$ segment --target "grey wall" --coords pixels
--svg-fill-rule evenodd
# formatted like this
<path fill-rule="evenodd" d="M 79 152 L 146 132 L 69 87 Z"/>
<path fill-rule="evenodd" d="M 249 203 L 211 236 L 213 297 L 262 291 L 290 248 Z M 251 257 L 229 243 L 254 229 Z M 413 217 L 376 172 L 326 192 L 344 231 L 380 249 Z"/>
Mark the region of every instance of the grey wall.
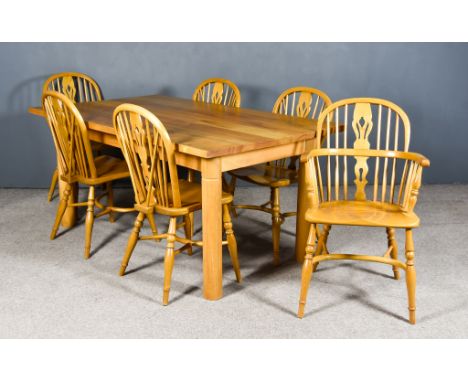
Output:
<path fill-rule="evenodd" d="M 159 93 L 189 98 L 195 86 L 204 78 L 217 76 L 229 78 L 240 86 L 243 107 L 270 110 L 277 95 L 286 88 L 298 85 L 313 86 L 326 91 L 333 100 L 357 96 L 369 96 L 390 99 L 404 108 L 412 121 L 412 150 L 423 153 L 431 159 L 432 166 L 425 174 L 425 182 L 432 183 L 468 182 L 468 44 L 298 43 L 201 43 L 130 43 L 51 43 L 31 44 L 1 43 L 0 48 L 0 187 L 48 187 L 50 173 L 55 165 L 52 141 L 44 121 L 25 112 L 30 105 L 39 105 L 42 82 L 52 73 L 63 71 L 82 71 L 94 77 L 102 87 L 105 98 L 111 98 Z"/>

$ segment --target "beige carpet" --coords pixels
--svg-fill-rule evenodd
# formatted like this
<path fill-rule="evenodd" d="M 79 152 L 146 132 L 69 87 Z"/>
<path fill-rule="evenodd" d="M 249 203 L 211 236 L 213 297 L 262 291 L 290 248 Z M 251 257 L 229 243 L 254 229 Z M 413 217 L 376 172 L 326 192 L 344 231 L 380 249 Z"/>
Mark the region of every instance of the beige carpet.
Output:
<path fill-rule="evenodd" d="M 161 306 L 164 250 L 161 243 L 139 242 L 128 268 L 129 274 L 122 278 L 116 276 L 133 220 L 131 215 L 123 216 L 113 225 L 104 218 L 96 220 L 93 237 L 94 254 L 88 262 L 83 259 L 84 227 L 82 223 L 50 242 L 48 238 L 58 202 L 46 203 L 46 190 L 0 189 L 0 337 L 5 338 L 446 338 L 468 337 L 468 186 L 423 186 L 417 210 L 422 220 L 422 227 L 415 231 L 417 282 L 417 326 L 407 324 L 407 301 L 404 277 L 398 281 L 393 280 L 391 268 L 382 264 L 335 262 L 321 264 L 311 284 L 305 318 L 301 321 L 295 317 L 300 283 L 300 266 L 294 261 L 294 237 L 295 219 L 291 218 L 284 224 L 281 236 L 281 266 L 273 267 L 269 216 L 258 211 L 244 211 L 234 220 L 244 281 L 240 286 L 236 283 L 227 252 L 224 258 L 224 298 L 213 303 L 202 298 L 202 267 L 200 249 L 191 258 L 183 254 L 176 258 L 169 307 Z M 386 237 L 384 230 L 334 227 L 330 235 L 329 250 L 381 254 L 385 251 Z M 259 188 L 240 188 L 235 199 L 247 202 L 263 202 L 269 191 Z M 296 189 L 289 189 L 282 193 L 282 202 L 287 210 L 295 209 Z M 130 190 L 118 190 L 118 200 L 129 199 Z M 398 232 L 399 248 L 404 248 L 402 232 Z M 199 237 L 201 228 L 198 220 L 196 227 Z M 158 223 L 163 226 L 165 221 L 158 217 Z"/>

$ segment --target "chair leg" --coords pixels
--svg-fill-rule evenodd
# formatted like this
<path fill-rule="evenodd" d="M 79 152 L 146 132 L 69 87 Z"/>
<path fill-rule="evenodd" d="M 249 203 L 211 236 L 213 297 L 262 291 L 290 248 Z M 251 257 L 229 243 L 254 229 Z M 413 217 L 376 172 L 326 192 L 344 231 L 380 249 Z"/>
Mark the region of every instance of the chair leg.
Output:
<path fill-rule="evenodd" d="M 318 240 L 316 253 L 317 255 L 321 255 L 324 251 L 326 247 L 326 244 L 331 227 L 331 225 L 324 225 L 322 234 L 319 236 Z M 318 263 L 315 263 L 313 267 L 313 272 L 315 272 L 318 265 Z"/>
<path fill-rule="evenodd" d="M 223 224 L 226 235 L 226 237 L 228 244 L 228 249 L 236 276 L 236 280 L 240 283 L 242 279 L 240 271 L 240 267 L 238 257 L 237 244 L 233 229 L 232 228 L 232 223 L 230 214 L 230 210 L 229 206 L 225 204 L 223 207 Z"/>
<path fill-rule="evenodd" d="M 297 314 L 299 318 L 303 318 L 307 295 L 313 272 L 313 266 L 312 261 L 315 248 L 316 233 L 315 232 L 315 225 L 310 223 L 309 233 L 307 243 L 305 250 L 305 256 L 302 268 L 301 283 L 300 297 L 299 302 L 298 314 Z"/>
<path fill-rule="evenodd" d="M 194 170 L 190 169 L 189 168 L 187 175 L 187 181 L 190 182 L 194 182 L 195 180 L 195 175 Z M 189 216 L 191 224 L 191 231 L 193 235 L 194 229 L 194 213 L 192 212 L 188 214 L 190 215 Z"/>
<path fill-rule="evenodd" d="M 388 243 L 388 247 L 392 247 L 392 249 L 390 253 L 391 258 L 395 260 L 398 260 L 398 249 L 397 242 L 395 236 L 395 229 L 393 228 L 387 227 L 389 228 L 386 228 Z M 394 266 L 393 267 L 394 279 L 398 280 L 400 277 L 399 271 L 398 267 Z"/>
<path fill-rule="evenodd" d="M 332 227 L 331 225 L 328 225 L 329 228 L 328 229 L 327 235 L 324 239 L 323 247 L 321 253 L 321 254 L 328 253 L 328 247 L 327 247 L 329 235 L 330 232 Z"/>
<path fill-rule="evenodd" d="M 113 207 L 114 205 L 114 195 L 112 186 L 112 182 L 107 182 L 106 185 L 107 199 L 108 203 L 108 207 Z M 111 223 L 115 222 L 115 213 L 114 211 L 110 211 L 109 214 L 109 220 Z"/>
<path fill-rule="evenodd" d="M 56 215 L 55 221 L 50 235 L 50 239 L 53 240 L 55 239 L 56 235 L 62 219 L 65 213 L 71 193 L 71 185 L 67 184 L 63 194 L 62 200 L 61 198 Z"/>
<path fill-rule="evenodd" d="M 53 173 L 49 189 L 48 194 L 48 199 L 49 203 L 53 198 L 53 196 L 58 180 L 58 169 L 56 168 Z"/>
<path fill-rule="evenodd" d="M 134 227 L 129 238 L 124 256 L 122 260 L 121 266 L 119 272 L 119 276 L 123 276 L 128 265 L 129 261 L 137 242 L 139 238 L 139 234 L 145 217 L 145 213 L 139 212 L 135 220 Z"/>
<path fill-rule="evenodd" d="M 194 182 L 195 178 L 194 170 L 192 169 L 188 169 L 187 174 L 187 181 L 190 182 Z"/>
<path fill-rule="evenodd" d="M 153 213 L 149 213 L 146 215 L 146 219 L 147 218 L 153 235 L 158 235 L 158 231 L 156 223 L 154 218 L 154 214 Z M 157 239 L 157 241 L 160 241 L 160 239 Z"/>
<path fill-rule="evenodd" d="M 412 229 L 406 229 L 406 246 L 405 250 L 406 262 L 406 278 L 408 297 L 409 321 L 412 325 L 416 323 L 416 303 L 415 299 L 416 281 L 416 273 L 414 263 L 414 245 L 412 233 Z"/>
<path fill-rule="evenodd" d="M 91 242 L 92 236 L 92 232 L 94 221 L 94 215 L 95 193 L 95 187 L 90 185 L 89 190 L 86 215 L 85 226 L 85 243 L 84 258 L 89 260 L 90 254 Z"/>
<path fill-rule="evenodd" d="M 271 194 L 272 216 L 272 236 L 273 246 L 274 264 L 277 265 L 280 263 L 279 246 L 280 248 L 280 234 L 282 219 L 281 221 L 280 208 L 280 201 L 279 188 L 271 188 Z"/>
<path fill-rule="evenodd" d="M 192 224 L 193 213 L 191 213 L 184 216 L 184 229 L 186 238 L 191 240 L 193 235 L 193 222 Z M 193 251 L 193 247 L 194 246 L 190 245 L 187 250 L 188 255 L 192 257 Z"/>
<path fill-rule="evenodd" d="M 169 225 L 167 241 L 165 257 L 164 262 L 164 273 L 163 306 L 168 304 L 172 273 L 174 261 L 174 247 L 175 237 L 177 226 L 177 221 L 175 217 L 171 217 Z"/>
<path fill-rule="evenodd" d="M 237 177 L 233 176 L 231 176 L 231 180 L 229 184 L 229 191 L 232 195 L 234 199 L 234 196 L 236 187 Z M 234 201 L 229 204 L 229 208 L 232 216 L 234 216 L 236 219 L 238 216 L 237 211 L 235 207 L 234 206 Z"/>

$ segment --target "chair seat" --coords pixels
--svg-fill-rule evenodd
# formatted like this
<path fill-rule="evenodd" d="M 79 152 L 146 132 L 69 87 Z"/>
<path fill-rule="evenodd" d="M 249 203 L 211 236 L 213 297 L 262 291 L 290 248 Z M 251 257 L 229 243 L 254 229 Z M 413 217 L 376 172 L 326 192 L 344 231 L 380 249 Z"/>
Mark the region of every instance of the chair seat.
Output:
<path fill-rule="evenodd" d="M 202 188 L 201 184 L 193 182 L 189 182 L 185 180 L 179 180 L 179 186 L 181 201 L 183 207 L 195 207 L 195 209 L 201 209 L 202 197 Z M 233 198 L 231 194 L 222 191 L 222 204 L 227 204 L 232 202 Z"/>
<path fill-rule="evenodd" d="M 388 203 L 373 202 L 367 201 L 334 201 L 321 203 L 318 208 L 309 208 L 306 213 L 305 217 L 307 221 L 314 223 L 337 225 L 367 226 L 380 227 L 414 228 L 419 226 L 419 217 L 413 212 L 404 212 L 399 206 Z"/>
<path fill-rule="evenodd" d="M 97 173 L 97 178 L 87 178 L 77 177 L 71 181 L 77 181 L 84 184 L 91 185 L 96 185 L 115 180 L 120 179 L 127 178 L 130 176 L 127 164 L 126 164 L 125 160 L 119 159 L 111 156 L 105 155 L 100 156 L 96 157 L 95 156 L 94 161 Z M 61 178 L 66 181 L 69 180 L 65 177 Z"/>
<path fill-rule="evenodd" d="M 231 175 L 248 182 L 263 186 L 276 187 L 285 187 L 293 183 L 297 182 L 297 170 L 265 164 L 261 164 L 234 170 L 229 172 Z"/>
<path fill-rule="evenodd" d="M 95 158 L 95 164 L 97 172 L 97 176 L 100 178 L 105 177 L 111 177 L 115 179 L 129 177 L 129 172 L 128 167 L 125 160 L 106 155 L 103 155 Z"/>
<path fill-rule="evenodd" d="M 202 188 L 201 184 L 193 182 L 189 182 L 186 180 L 179 179 L 179 191 L 182 205 L 180 208 L 172 207 L 167 207 L 156 205 L 154 206 L 154 210 L 159 213 L 172 216 L 179 216 L 202 209 Z M 222 204 L 230 204 L 233 200 L 233 196 L 223 191 L 221 200 Z M 172 203 L 172 191 L 170 183 L 168 189 L 168 196 Z M 137 209 L 142 209 L 141 205 L 139 206 L 136 205 Z"/>

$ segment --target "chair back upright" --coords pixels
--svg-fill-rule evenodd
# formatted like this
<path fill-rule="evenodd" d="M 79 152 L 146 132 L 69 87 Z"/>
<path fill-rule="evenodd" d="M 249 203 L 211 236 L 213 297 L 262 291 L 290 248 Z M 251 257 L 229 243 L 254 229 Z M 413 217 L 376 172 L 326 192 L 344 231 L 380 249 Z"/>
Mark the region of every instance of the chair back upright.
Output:
<path fill-rule="evenodd" d="M 234 107 L 240 107 L 241 101 L 241 97 L 239 89 L 234 83 L 229 80 L 221 78 L 210 78 L 200 83 L 195 90 L 192 97 L 193 101 L 210 103 Z"/>
<path fill-rule="evenodd" d="M 332 102 L 329 96 L 321 90 L 308 87 L 294 87 L 286 90 L 280 94 L 275 103 L 272 111 L 273 113 L 308 119 L 313 119 L 317 120 L 321 112 L 331 104 Z M 285 158 L 267 163 L 276 168 L 288 168 L 293 170 L 296 168 L 297 156 L 289 158 Z"/>
<path fill-rule="evenodd" d="M 47 79 L 43 87 L 43 93 L 47 91 L 56 91 L 65 95 L 75 103 L 101 101 L 103 98 L 101 90 L 99 86 L 93 78 L 85 74 L 76 72 L 65 72 L 63 73 L 58 73 L 53 75 Z"/>
<path fill-rule="evenodd" d="M 136 205 L 146 208 L 156 206 L 164 208 L 181 208 L 181 201 L 177 168 L 175 158 L 175 146 L 172 142 L 166 129 L 160 120 L 148 110 L 139 106 L 130 104 L 122 104 L 115 109 L 113 118 L 118 140 L 128 166 L 134 191 Z"/>
<path fill-rule="evenodd" d="M 345 200 L 366 201 L 395 204 L 401 207 L 407 206 L 409 188 L 416 181 L 424 163 L 413 158 L 411 153 L 407 153 L 410 141 L 410 123 L 407 115 L 400 107 L 389 101 L 375 98 L 353 98 L 335 102 L 323 111 L 318 120 L 317 134 L 324 133 L 325 137 L 322 147 L 318 141 L 317 148 L 309 154 L 309 170 L 315 175 L 311 178 L 315 191 L 315 203 Z M 340 133 L 331 134 L 333 124 L 343 127 Z M 355 189 L 354 195 L 348 192 L 348 186 L 354 183 Z M 373 185 L 371 191 L 367 190 L 368 182 Z"/>
<path fill-rule="evenodd" d="M 410 142 L 410 122 L 406 113 L 397 105 L 387 100 L 375 98 L 351 98 L 338 101 L 329 106 L 319 118 L 317 126 L 317 133 L 324 136 L 323 144 L 317 141 L 317 148 L 323 147 L 330 148 L 360 148 L 408 151 Z M 342 128 L 339 134 L 332 134 L 333 125 L 341 126 Z"/>
<path fill-rule="evenodd" d="M 46 118 L 52 134 L 62 177 L 69 183 L 85 179 L 96 178 L 97 174 L 90 142 L 88 137 L 86 125 L 80 113 L 74 104 L 67 96 L 55 91 L 47 91 L 43 94 L 42 101 L 43 107 L 46 113 Z"/>

